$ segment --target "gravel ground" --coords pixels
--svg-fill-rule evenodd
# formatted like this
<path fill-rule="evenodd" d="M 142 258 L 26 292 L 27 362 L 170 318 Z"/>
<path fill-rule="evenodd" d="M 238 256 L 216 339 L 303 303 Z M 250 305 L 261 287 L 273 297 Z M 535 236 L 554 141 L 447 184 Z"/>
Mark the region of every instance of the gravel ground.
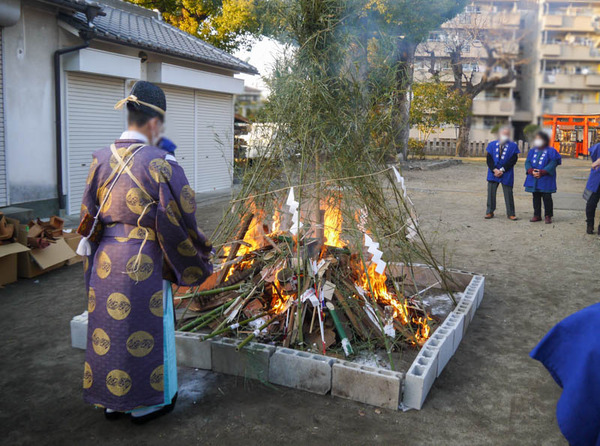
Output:
<path fill-rule="evenodd" d="M 184 368 L 179 371 L 180 395 L 175 412 L 146 426 L 134 426 L 127 420 L 106 422 L 100 411 L 84 404 L 80 395 L 84 352 L 70 348 L 69 320 L 85 308 L 81 265 L 66 267 L 33 280 L 24 280 L 0 290 L 0 329 L 3 336 L 0 345 L 0 437 L 6 445 L 161 445 L 169 443 L 180 445 L 269 445 L 276 442 L 294 445 L 353 445 L 376 444 L 413 445 L 566 445 L 556 424 L 554 410 L 560 391 L 545 370 L 526 355 L 538 341 L 561 318 L 597 301 L 600 283 L 594 275 L 600 250 L 600 237 L 585 235 L 582 193 L 589 162 L 568 159 L 559 169 L 559 192 L 556 197 L 555 224 L 529 223 L 532 212 L 530 195 L 522 192 L 522 162 L 518 166 L 516 201 L 519 222 L 508 222 L 501 207 L 492 221 L 484 220 L 486 193 L 484 162 L 470 161 L 444 169 L 406 172 L 407 185 L 418 209 L 422 226 L 440 256 L 444 252 L 450 265 L 487 275 L 485 298 L 457 352 L 434 385 L 422 410 L 403 413 L 383 410 L 335 398 L 267 386 L 255 382 Z M 222 202 L 199 208 L 198 221 L 209 233 L 226 207 Z"/>

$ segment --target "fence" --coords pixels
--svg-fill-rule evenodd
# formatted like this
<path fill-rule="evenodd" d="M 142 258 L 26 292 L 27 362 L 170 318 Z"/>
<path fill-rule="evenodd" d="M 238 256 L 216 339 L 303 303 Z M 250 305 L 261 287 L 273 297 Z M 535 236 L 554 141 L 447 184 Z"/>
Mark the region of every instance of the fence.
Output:
<path fill-rule="evenodd" d="M 453 139 L 433 139 L 431 140 L 425 141 L 425 146 L 424 151 L 425 155 L 450 156 L 454 156 L 456 153 L 456 148 L 457 140 Z M 486 157 L 486 148 L 489 142 L 490 141 L 470 141 L 466 156 L 471 157 Z M 517 143 L 522 155 L 526 155 L 528 152 L 530 147 L 528 142 L 520 140 Z"/>

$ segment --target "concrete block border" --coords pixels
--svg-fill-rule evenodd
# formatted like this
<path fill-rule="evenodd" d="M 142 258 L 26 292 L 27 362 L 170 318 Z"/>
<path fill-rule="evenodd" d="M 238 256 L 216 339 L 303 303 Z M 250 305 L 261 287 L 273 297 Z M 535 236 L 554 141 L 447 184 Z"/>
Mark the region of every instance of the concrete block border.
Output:
<path fill-rule="evenodd" d="M 484 296 L 485 277 L 458 270 L 446 269 L 451 273 L 456 273 L 464 287 L 455 294 L 459 299 L 456 307 L 426 342 L 406 373 L 395 372 L 382 368 L 367 366 L 307 352 L 251 342 L 241 351 L 235 350 L 241 340 L 226 338 L 214 338 L 202 341 L 203 335 L 198 333 L 176 332 L 177 360 L 180 365 L 248 378 L 323 395 L 327 394 L 367 404 L 396 410 L 400 407 L 404 409 L 421 409 L 435 380 L 442 372 L 457 349 Z M 86 349 L 88 316 L 85 312 L 74 317 L 70 322 L 72 347 Z M 415 269 L 419 268 L 422 277 L 434 276 L 433 269 L 424 265 L 412 265 Z"/>

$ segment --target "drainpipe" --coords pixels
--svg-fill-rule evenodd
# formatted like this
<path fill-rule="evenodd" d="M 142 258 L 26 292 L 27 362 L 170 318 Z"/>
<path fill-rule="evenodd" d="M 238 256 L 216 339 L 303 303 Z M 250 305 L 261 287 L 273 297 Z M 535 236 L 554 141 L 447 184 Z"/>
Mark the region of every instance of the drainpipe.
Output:
<path fill-rule="evenodd" d="M 62 163 L 63 159 L 62 152 L 62 115 L 61 98 L 62 94 L 61 83 L 61 56 L 65 54 L 77 51 L 88 47 L 92 38 L 92 33 L 86 32 L 81 32 L 80 36 L 85 42 L 76 46 L 58 49 L 54 53 L 54 79 L 55 101 L 55 109 L 56 163 L 57 190 L 59 205 L 59 210 L 62 211 L 66 209 L 65 196 L 63 188 L 63 172 Z"/>

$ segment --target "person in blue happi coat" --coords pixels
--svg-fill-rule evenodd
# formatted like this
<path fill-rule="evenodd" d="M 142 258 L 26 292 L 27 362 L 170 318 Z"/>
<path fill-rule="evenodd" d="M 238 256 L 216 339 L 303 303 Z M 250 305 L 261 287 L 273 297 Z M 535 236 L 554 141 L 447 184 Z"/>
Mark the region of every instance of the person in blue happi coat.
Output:
<path fill-rule="evenodd" d="M 487 176 L 488 186 L 488 193 L 486 219 L 490 219 L 494 217 L 494 212 L 496 208 L 496 197 L 499 184 L 502 184 L 507 216 L 511 220 L 516 220 L 513 191 L 514 181 L 514 167 L 518 160 L 519 149 L 516 143 L 510 139 L 511 133 L 510 127 L 502 127 L 499 132 L 498 139 L 489 143 L 486 149 L 487 153 L 487 160 L 488 172 Z"/>
<path fill-rule="evenodd" d="M 534 214 L 530 221 L 535 222 L 541 221 L 541 209 L 543 200 L 545 213 L 545 224 L 551 224 L 553 215 L 553 205 L 552 194 L 557 191 L 557 181 L 556 167 L 562 163 L 561 155 L 552 147 L 550 147 L 550 139 L 545 132 L 540 131 L 536 133 L 533 143 L 533 147 L 528 153 L 525 165 L 527 176 L 524 185 L 526 191 L 532 193 L 533 197 L 533 202 Z"/>
<path fill-rule="evenodd" d="M 589 149 L 589 153 L 592 161 L 593 161 L 592 166 L 586 186 L 583 197 L 587 201 L 586 208 L 587 234 L 594 234 L 594 224 L 596 208 L 600 200 L 600 142 Z M 600 235 L 600 225 L 598 228 L 598 235 Z"/>
<path fill-rule="evenodd" d="M 597 330 L 600 325 L 600 302 L 569 316 L 553 327 L 531 352 L 530 356 L 543 364 L 556 382 L 563 390 L 557 405 L 556 412 L 558 426 L 568 442 L 572 446 L 600 446 L 600 337 Z"/>

